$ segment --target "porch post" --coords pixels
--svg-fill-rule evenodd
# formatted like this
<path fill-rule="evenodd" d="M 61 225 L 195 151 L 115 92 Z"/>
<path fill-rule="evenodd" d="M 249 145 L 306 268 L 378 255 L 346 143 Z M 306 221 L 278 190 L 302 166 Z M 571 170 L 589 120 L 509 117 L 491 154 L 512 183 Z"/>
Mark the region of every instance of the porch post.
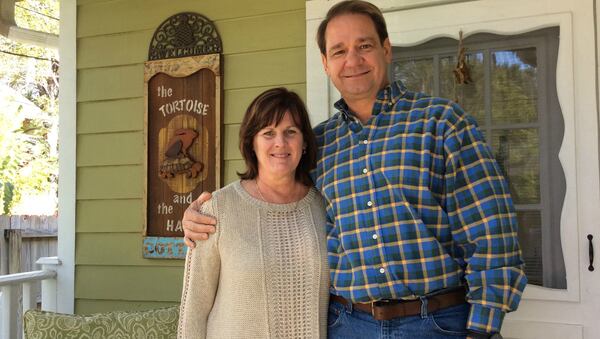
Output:
<path fill-rule="evenodd" d="M 53 311 L 57 311 L 57 278 L 48 279 L 42 280 L 41 284 L 42 304 L 42 310 Z M 44 257 L 40 259 L 35 263 L 41 265 L 43 271 L 58 271 L 58 270 L 62 262 L 56 257 Z"/>
<path fill-rule="evenodd" d="M 0 286 L 1 298 L 1 302 L 0 313 L 1 317 L 0 321 L 0 339 L 5 339 L 16 338 L 17 331 L 16 320 L 16 313 L 13 311 L 16 310 L 18 306 L 17 298 L 13 298 L 16 287 L 10 284 L 6 285 Z"/>
<path fill-rule="evenodd" d="M 59 71 L 60 75 L 59 111 L 59 146 L 60 152 L 59 161 L 58 218 L 58 246 L 57 253 L 62 263 L 57 269 L 57 311 L 64 313 L 74 313 L 74 282 L 75 260 L 75 231 L 76 195 L 76 132 L 77 128 L 76 121 L 76 94 L 77 78 L 76 59 L 77 5 L 76 0 L 61 0 L 60 5 L 60 25 L 59 48 L 61 66 Z"/>
<path fill-rule="evenodd" d="M 16 338 L 17 334 L 17 315 L 15 312 L 19 307 L 19 297 L 21 286 L 19 285 L 2 286 L 2 333 L 2 339 L 7 338 Z M 4 235 L 8 244 L 8 274 L 20 273 L 21 269 L 22 229 L 6 229 Z"/>
<path fill-rule="evenodd" d="M 33 282 L 24 282 L 22 286 L 22 302 L 23 314 L 22 312 L 23 316 L 27 310 L 36 308 L 36 299 L 32 292 L 33 292 Z"/>

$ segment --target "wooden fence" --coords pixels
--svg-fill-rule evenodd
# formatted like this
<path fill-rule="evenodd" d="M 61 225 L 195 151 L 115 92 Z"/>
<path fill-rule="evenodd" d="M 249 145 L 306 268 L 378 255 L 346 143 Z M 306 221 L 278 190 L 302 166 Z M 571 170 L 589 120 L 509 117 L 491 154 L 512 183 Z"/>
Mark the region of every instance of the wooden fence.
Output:
<path fill-rule="evenodd" d="M 57 256 L 57 216 L 10 216 L 0 215 L 0 275 L 7 274 L 31 271 L 41 269 L 35 263 L 39 257 Z"/>
<path fill-rule="evenodd" d="M 35 262 L 41 257 L 57 256 L 57 216 L 12 216 L 0 215 L 0 275 L 32 271 L 41 269 Z M 39 281 L 32 286 L 31 296 L 36 303 L 41 302 L 41 285 Z M 21 339 L 21 312 L 22 308 L 18 306 L 18 321 L 16 334 L 15 338 Z M 20 305 L 21 299 L 21 290 L 10 297 L 15 305 Z"/>

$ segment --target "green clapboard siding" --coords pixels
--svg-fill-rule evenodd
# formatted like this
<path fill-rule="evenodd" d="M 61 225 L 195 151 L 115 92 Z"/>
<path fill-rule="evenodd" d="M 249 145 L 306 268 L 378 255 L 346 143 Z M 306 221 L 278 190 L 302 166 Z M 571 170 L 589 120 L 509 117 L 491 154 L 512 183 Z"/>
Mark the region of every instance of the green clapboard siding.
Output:
<path fill-rule="evenodd" d="M 217 29 L 223 38 L 223 46 L 227 54 L 233 54 L 256 51 L 278 49 L 294 47 L 303 47 L 305 44 L 305 23 L 304 25 L 305 14 L 304 7 L 303 9 L 285 13 L 278 13 L 259 16 L 240 18 L 215 22 Z"/>
<path fill-rule="evenodd" d="M 118 199 L 141 198 L 143 190 L 143 181 L 144 175 L 142 166 L 137 165 L 133 166 L 113 166 L 91 167 L 79 167 L 77 170 L 77 199 Z"/>
<path fill-rule="evenodd" d="M 76 217 L 77 227 L 79 234 L 86 232 L 112 232 L 116 233 L 123 232 L 141 232 L 143 228 L 144 212 L 144 208 L 142 199 L 123 199 L 121 200 L 81 200 L 77 201 L 77 210 L 78 212 Z"/>
<path fill-rule="evenodd" d="M 84 233 L 77 236 L 76 261 L 76 265 L 100 265 L 123 266 L 173 266 L 182 267 L 184 263 L 183 260 L 151 259 L 143 259 L 141 255 L 142 248 L 139 246 L 142 242 L 142 235 L 140 231 L 136 233 Z M 103 244 L 99 247 L 97 244 Z"/>
<path fill-rule="evenodd" d="M 225 70 L 224 85 L 225 89 L 231 89 L 266 86 L 277 86 L 289 84 L 293 84 L 305 82 L 306 78 L 305 65 L 305 47 L 287 49 L 225 56 Z"/>
<path fill-rule="evenodd" d="M 224 138 L 229 141 L 225 144 L 224 151 L 224 160 L 238 160 L 242 159 L 241 155 L 239 151 L 239 131 L 240 125 L 236 124 L 234 125 L 226 125 L 224 131 Z"/>
<path fill-rule="evenodd" d="M 139 131 L 143 130 L 144 105 L 143 98 L 139 98 L 78 103 L 77 108 L 77 133 L 99 133 L 110 132 Z"/>
<path fill-rule="evenodd" d="M 304 10 L 298 10 L 290 12 L 271 14 L 260 16 L 249 17 L 213 22 L 223 38 L 223 47 L 227 55 L 260 51 L 298 47 L 303 47 L 305 43 Z M 78 39 L 78 65 L 79 69 L 124 65 L 142 63 L 147 60 L 148 47 L 154 32 L 154 28 L 147 30 L 121 33 L 107 36 L 103 35 L 83 38 Z M 108 54 L 104 52 L 108 50 L 112 52 Z M 267 39 L 260 38 L 266 36 L 270 37 Z"/>
<path fill-rule="evenodd" d="M 183 270 L 182 266 L 99 266 L 77 265 L 76 269 L 75 292 L 76 298 L 99 299 L 175 302 L 179 301 L 182 286 Z"/>
<path fill-rule="evenodd" d="M 214 22 L 223 40 L 224 99 L 223 170 L 223 185 L 238 179 L 236 172 L 246 168 L 238 150 L 238 130 L 245 110 L 252 99 L 261 92 L 271 87 L 286 86 L 306 99 L 305 20 L 304 0 L 260 0 L 256 1 L 216 0 L 195 1 L 191 0 L 79 0 L 78 5 L 77 32 L 77 171 L 75 301 L 75 313 L 83 314 L 122 309 L 137 310 L 174 305 L 180 301 L 184 262 L 180 260 L 154 260 L 142 258 L 142 240 L 146 210 L 144 205 L 145 183 L 144 156 L 145 152 L 143 66 L 147 58 L 148 46 L 155 29 L 169 16 L 179 12 L 190 11 L 205 15 Z"/>
<path fill-rule="evenodd" d="M 138 98 L 83 102 L 78 104 L 77 119 L 77 133 L 82 134 L 139 131 L 143 131 L 143 116 L 144 104 L 142 96 Z M 243 115 L 247 107 L 253 98 L 262 92 L 274 86 L 269 86 L 234 89 L 224 91 L 224 124 L 237 124 L 241 123 Z M 306 97 L 305 82 L 294 84 L 285 84 L 285 87 L 297 92 L 305 101 Z"/>
<path fill-rule="evenodd" d="M 230 161 L 225 161 L 224 180 L 224 184 L 228 184 L 238 179 L 239 179 L 239 177 L 236 172 L 243 172 L 246 168 L 245 164 L 243 160 L 228 160 Z"/>
<path fill-rule="evenodd" d="M 225 75 L 224 80 L 224 89 L 230 89 L 303 83 L 305 82 L 305 47 L 278 50 L 230 55 L 225 55 L 224 60 Z M 79 102 L 90 101 L 108 100 L 139 97 L 143 97 L 143 64 L 113 67 L 84 69 L 78 71 L 77 99 Z"/>
<path fill-rule="evenodd" d="M 225 124 L 240 124 L 247 108 L 252 100 L 262 92 L 273 87 L 274 86 L 268 86 L 264 87 L 258 87 L 228 90 L 225 94 L 224 117 Z M 297 93 L 304 100 L 306 100 L 306 88 L 305 83 L 301 83 L 297 84 L 286 84 L 285 87 Z"/>
<path fill-rule="evenodd" d="M 122 133 L 92 134 L 80 134 L 77 138 L 77 166 L 96 166 L 119 165 L 142 164 L 144 152 L 143 136 L 143 132 L 126 132 Z"/>
<path fill-rule="evenodd" d="M 92 4 L 97 4 L 103 2 L 107 2 L 112 1 L 114 0 L 76 0 L 77 6 L 87 5 Z"/>
<path fill-rule="evenodd" d="M 130 98 L 143 96 L 143 64 L 132 65 L 107 68 L 99 68 L 78 70 L 77 81 L 77 102 Z"/>
<path fill-rule="evenodd" d="M 161 24 L 168 17 L 177 13 L 190 11 L 202 14 L 214 22 L 227 19 L 232 19 L 278 13 L 283 14 L 289 11 L 304 10 L 304 0 L 262 0 L 256 1 L 222 0 L 197 1 L 189 0 L 184 1 L 178 0 L 173 1 L 155 0 L 116 0 L 118 1 L 100 2 L 78 7 L 77 34 L 78 38 L 89 36 L 104 35 L 149 29 L 153 30 Z M 223 39 L 228 38 L 221 33 Z"/>
<path fill-rule="evenodd" d="M 145 30 L 143 31 L 129 32 L 106 36 L 104 35 L 78 39 L 77 46 L 78 67 L 81 69 L 86 68 L 102 67 L 124 65 L 142 63 L 147 60 L 148 52 L 148 47 L 152 37 L 154 30 Z M 110 50 L 112 53 L 105 53 Z"/>

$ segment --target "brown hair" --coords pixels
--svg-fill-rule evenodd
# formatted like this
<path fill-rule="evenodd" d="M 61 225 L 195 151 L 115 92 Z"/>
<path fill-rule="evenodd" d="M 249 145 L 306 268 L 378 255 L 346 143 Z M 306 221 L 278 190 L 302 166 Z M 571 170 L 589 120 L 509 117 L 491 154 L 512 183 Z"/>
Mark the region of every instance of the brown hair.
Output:
<path fill-rule="evenodd" d="M 319 25 L 317 33 L 317 41 L 321 54 L 326 55 L 326 46 L 325 35 L 328 24 L 332 19 L 338 16 L 348 14 L 359 14 L 368 16 L 372 20 L 378 35 L 381 45 L 388 38 L 388 34 L 385 20 L 379 8 L 369 2 L 358 0 L 347 0 L 339 3 L 330 8 L 324 20 Z"/>
<path fill-rule="evenodd" d="M 258 161 L 253 149 L 253 144 L 254 136 L 262 129 L 274 123 L 278 125 L 288 111 L 301 132 L 306 146 L 295 173 L 296 180 L 308 186 L 314 185 L 310 176 L 310 172 L 316 165 L 316 144 L 314 132 L 313 133 L 307 111 L 301 98 L 295 93 L 283 87 L 268 90 L 262 93 L 253 100 L 247 109 L 240 128 L 239 137 L 239 147 L 243 158 L 246 164 L 246 171 L 242 173 L 237 173 L 241 179 L 246 180 L 256 179 L 258 172 Z"/>

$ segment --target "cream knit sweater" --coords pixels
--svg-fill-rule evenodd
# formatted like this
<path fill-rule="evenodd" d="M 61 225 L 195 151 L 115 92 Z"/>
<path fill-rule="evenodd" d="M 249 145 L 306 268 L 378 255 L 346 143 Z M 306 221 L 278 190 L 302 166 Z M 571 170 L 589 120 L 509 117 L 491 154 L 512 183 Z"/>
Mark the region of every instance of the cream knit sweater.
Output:
<path fill-rule="evenodd" d="M 325 229 L 325 209 L 323 199 L 313 187 L 299 203 L 281 204 L 270 204 L 254 198 L 237 181 L 212 194 L 213 198 L 203 205 L 203 212 L 217 217 L 217 231 L 206 240 L 197 243 L 196 249 L 187 251 L 178 334 L 178 338 L 326 338 L 329 275 Z"/>

